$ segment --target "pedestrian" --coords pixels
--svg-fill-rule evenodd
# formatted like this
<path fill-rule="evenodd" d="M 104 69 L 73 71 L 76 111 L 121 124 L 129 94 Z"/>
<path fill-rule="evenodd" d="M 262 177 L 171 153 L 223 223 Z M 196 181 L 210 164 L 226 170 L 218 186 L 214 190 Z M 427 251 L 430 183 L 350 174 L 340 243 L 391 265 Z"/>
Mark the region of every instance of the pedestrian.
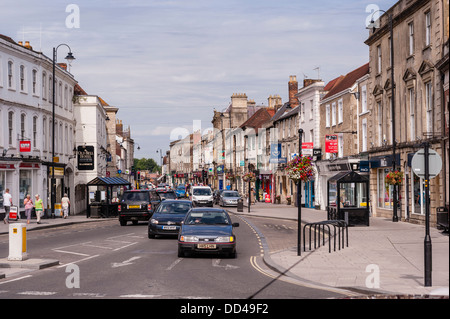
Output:
<path fill-rule="evenodd" d="M 67 193 L 65 193 L 63 198 L 61 200 L 62 207 L 64 215 L 64 219 L 66 219 L 68 217 L 69 211 L 70 201 L 68 197 Z"/>
<path fill-rule="evenodd" d="M 33 209 L 33 201 L 31 199 L 29 193 L 24 200 L 25 213 L 27 218 L 27 224 L 31 223 L 30 222 L 32 209 Z"/>
<path fill-rule="evenodd" d="M 5 214 L 4 223 L 9 223 L 9 216 L 10 208 L 12 204 L 12 197 L 9 193 L 9 189 L 7 188 L 6 187 L 5 192 L 3 195 L 3 205 L 5 210 Z"/>
<path fill-rule="evenodd" d="M 43 211 L 43 202 L 38 193 L 37 195 L 36 193 L 35 198 L 35 204 L 34 204 L 37 220 L 37 224 L 38 224 L 42 223 L 40 221 L 41 215 Z"/>

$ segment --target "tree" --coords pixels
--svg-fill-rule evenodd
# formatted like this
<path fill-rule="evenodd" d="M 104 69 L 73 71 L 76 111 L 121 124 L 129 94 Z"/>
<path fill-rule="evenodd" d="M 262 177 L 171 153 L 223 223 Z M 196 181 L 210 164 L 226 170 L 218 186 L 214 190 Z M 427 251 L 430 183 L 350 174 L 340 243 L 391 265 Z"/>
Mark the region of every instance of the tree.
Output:
<path fill-rule="evenodd" d="M 151 158 L 142 158 L 140 159 L 134 158 L 134 166 L 136 171 L 147 170 L 151 172 L 161 172 L 161 167 L 157 164 L 155 160 Z"/>

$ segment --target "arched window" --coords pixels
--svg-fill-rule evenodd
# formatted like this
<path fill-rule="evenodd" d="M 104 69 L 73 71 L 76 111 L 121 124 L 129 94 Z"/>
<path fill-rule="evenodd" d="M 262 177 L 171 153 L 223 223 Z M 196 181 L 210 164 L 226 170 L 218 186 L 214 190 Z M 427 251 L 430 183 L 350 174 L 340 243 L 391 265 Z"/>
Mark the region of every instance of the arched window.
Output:
<path fill-rule="evenodd" d="M 47 98 L 47 76 L 45 72 L 43 72 L 42 77 L 42 99 L 46 100 Z"/>
<path fill-rule="evenodd" d="M 8 61 L 8 88 L 15 88 L 13 87 L 14 81 L 14 63 L 12 61 Z"/>
<path fill-rule="evenodd" d="M 14 121 L 14 112 L 12 111 L 11 110 L 8 114 L 8 142 L 11 147 L 13 143 Z"/>

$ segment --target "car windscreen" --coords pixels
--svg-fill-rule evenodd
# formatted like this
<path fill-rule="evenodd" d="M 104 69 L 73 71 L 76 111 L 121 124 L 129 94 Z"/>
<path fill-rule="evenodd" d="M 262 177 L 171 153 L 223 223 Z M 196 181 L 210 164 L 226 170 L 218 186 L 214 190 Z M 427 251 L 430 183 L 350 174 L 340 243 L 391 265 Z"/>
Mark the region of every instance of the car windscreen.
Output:
<path fill-rule="evenodd" d="M 207 196 L 211 195 L 211 189 L 207 188 L 194 188 L 193 191 L 193 195 L 198 196 Z"/>
<path fill-rule="evenodd" d="M 176 194 L 173 192 L 158 192 L 159 195 L 161 199 L 176 199 Z"/>
<path fill-rule="evenodd" d="M 185 224 L 190 225 L 229 225 L 230 223 L 229 219 L 225 212 L 219 212 L 199 211 L 194 211 L 190 213 L 185 222 Z"/>
<path fill-rule="evenodd" d="M 156 213 L 163 214 L 185 214 L 190 210 L 192 206 L 191 203 L 187 202 L 171 203 L 165 203 L 163 202 L 158 208 L 156 212 Z"/>
<path fill-rule="evenodd" d="M 149 193 L 147 192 L 125 192 L 122 197 L 121 201 L 123 202 L 128 201 L 149 201 Z"/>
<path fill-rule="evenodd" d="M 239 194 L 236 192 L 224 192 L 223 195 L 223 197 L 239 197 Z"/>

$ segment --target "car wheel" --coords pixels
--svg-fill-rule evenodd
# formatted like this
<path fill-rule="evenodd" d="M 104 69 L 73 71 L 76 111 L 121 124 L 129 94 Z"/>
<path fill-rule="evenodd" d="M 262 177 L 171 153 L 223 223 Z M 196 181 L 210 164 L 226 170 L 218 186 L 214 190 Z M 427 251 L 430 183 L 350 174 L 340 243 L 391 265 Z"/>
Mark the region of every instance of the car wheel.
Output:
<path fill-rule="evenodd" d="M 185 254 L 183 250 L 179 247 L 178 250 L 178 257 L 180 257 L 180 258 L 185 256 Z"/>
<path fill-rule="evenodd" d="M 148 238 L 150 239 L 154 239 L 156 236 L 156 235 L 149 232 L 148 234 Z"/>
<path fill-rule="evenodd" d="M 120 225 L 122 226 L 126 226 L 127 225 L 127 221 L 122 219 L 120 219 Z"/>

